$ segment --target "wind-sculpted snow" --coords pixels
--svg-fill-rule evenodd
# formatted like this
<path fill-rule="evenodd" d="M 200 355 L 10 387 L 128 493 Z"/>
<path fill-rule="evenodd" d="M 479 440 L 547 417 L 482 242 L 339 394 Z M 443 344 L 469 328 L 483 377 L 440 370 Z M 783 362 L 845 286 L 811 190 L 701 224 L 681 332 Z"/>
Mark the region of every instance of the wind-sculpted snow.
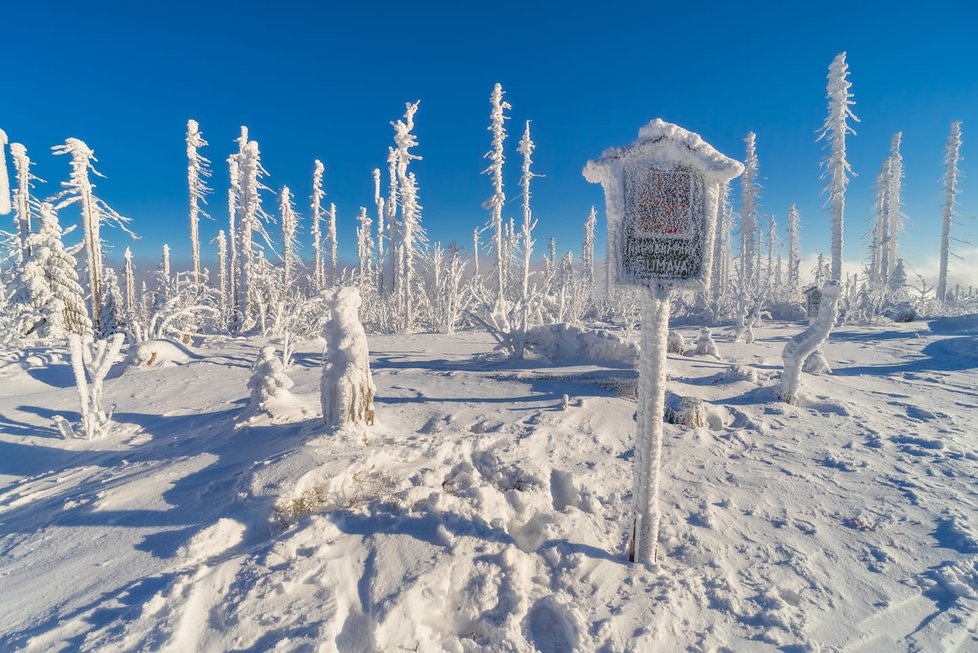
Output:
<path fill-rule="evenodd" d="M 279 421 L 263 415 L 244 423 L 250 368 L 264 341 L 210 338 L 180 365 L 109 373 L 102 390 L 117 427 L 100 440 L 60 440 L 49 417 L 78 410 L 65 350 L 42 347 L 0 354 L 0 597 L 0 650 L 25 651 L 602 651 L 969 651 L 978 644 L 978 517 L 974 374 L 978 360 L 963 361 L 945 348 L 978 320 L 837 329 L 823 347 L 836 370 L 831 376 L 808 377 L 798 405 L 776 401 L 780 349 L 798 325 L 756 325 L 753 345 L 738 344 L 720 330 L 711 334 L 721 358 L 670 356 L 668 395 L 702 400 L 706 427 L 664 425 L 658 562 L 652 570 L 626 561 L 635 398 L 603 389 L 634 379 L 634 371 L 589 361 L 518 361 L 485 355 L 493 343 L 484 333 L 370 337 L 370 366 L 377 392 L 377 421 L 366 444 L 355 431 L 326 432 L 317 411 L 322 345 L 298 341 L 290 392 L 307 407 Z M 680 328 L 687 341 L 697 339 L 699 328 Z"/>

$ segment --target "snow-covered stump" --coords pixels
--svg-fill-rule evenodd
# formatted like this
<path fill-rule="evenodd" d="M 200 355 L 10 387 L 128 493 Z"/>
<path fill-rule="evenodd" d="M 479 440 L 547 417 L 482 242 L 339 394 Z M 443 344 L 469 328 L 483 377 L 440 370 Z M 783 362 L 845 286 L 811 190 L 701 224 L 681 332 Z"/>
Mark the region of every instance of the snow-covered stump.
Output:
<path fill-rule="evenodd" d="M 633 492 L 633 522 L 629 555 L 630 561 L 651 564 L 655 562 L 660 520 L 658 501 L 660 481 L 659 476 L 664 429 L 662 417 L 665 411 L 665 391 L 666 381 L 665 364 L 668 341 L 668 324 L 670 309 L 669 288 L 661 286 L 642 291 L 642 307 L 643 315 L 639 372 L 637 432 L 634 453 Z"/>
<path fill-rule="evenodd" d="M 351 424 L 374 425 L 374 396 L 376 389 L 372 379 L 369 364 L 369 350 L 365 331 L 357 315 L 361 300 L 358 290 L 352 287 L 341 287 L 330 292 L 328 296 L 328 308 L 330 316 L 324 327 L 325 350 L 321 386 L 321 398 L 324 423 L 327 428 L 336 429 Z"/>
<path fill-rule="evenodd" d="M 712 336 L 711 330 L 707 327 L 702 327 L 695 344 L 694 355 L 701 356 L 712 356 L 719 360 L 722 360 L 715 341 Z"/>
<path fill-rule="evenodd" d="M 277 355 L 274 347 L 266 346 L 261 349 L 252 369 L 248 384 L 250 395 L 249 412 L 254 413 L 264 413 L 273 417 L 276 412 L 276 408 L 284 402 L 291 403 L 292 395 L 289 390 L 293 387 L 293 382 L 286 372 L 282 359 Z"/>
<path fill-rule="evenodd" d="M 784 369 L 782 374 L 780 398 L 787 403 L 795 403 L 800 385 L 800 374 L 803 366 L 810 355 L 817 350 L 827 338 L 838 317 L 838 303 L 841 293 L 841 286 L 836 282 L 829 282 L 822 290 L 822 300 L 817 314 L 808 329 L 792 338 L 786 345 L 782 354 Z"/>
<path fill-rule="evenodd" d="M 105 434 L 111 422 L 111 410 L 107 414 L 102 407 L 103 381 L 120 351 L 124 340 L 123 334 L 115 334 L 107 339 L 94 341 L 91 336 L 82 337 L 76 334 L 70 334 L 68 339 L 71 362 L 79 397 L 80 413 L 79 425 L 85 438 L 90 439 Z M 65 420 L 55 420 L 61 435 L 75 435 L 74 431 Z"/>

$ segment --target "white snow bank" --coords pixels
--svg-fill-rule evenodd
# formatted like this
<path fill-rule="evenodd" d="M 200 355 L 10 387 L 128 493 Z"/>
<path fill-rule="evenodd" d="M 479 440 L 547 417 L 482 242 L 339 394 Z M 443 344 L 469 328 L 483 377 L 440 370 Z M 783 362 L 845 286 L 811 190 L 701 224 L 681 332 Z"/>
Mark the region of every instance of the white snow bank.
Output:
<path fill-rule="evenodd" d="M 141 342 L 130 347 L 127 359 L 127 365 L 134 367 L 164 367 L 188 363 L 194 356 L 187 348 L 173 340 L 165 339 L 154 339 Z"/>
<path fill-rule="evenodd" d="M 564 323 L 534 327 L 528 331 L 527 339 L 532 345 L 533 350 L 552 361 L 606 361 L 632 365 L 637 361 L 638 347 L 635 343 L 627 341 L 621 334 L 610 330 L 596 329 Z"/>

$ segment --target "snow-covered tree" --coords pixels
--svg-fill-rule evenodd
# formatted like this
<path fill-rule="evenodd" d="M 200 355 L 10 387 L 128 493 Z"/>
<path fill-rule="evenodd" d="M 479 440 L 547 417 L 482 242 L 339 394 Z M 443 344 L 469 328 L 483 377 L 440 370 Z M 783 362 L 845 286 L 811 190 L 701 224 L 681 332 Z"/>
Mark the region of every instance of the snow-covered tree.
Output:
<path fill-rule="evenodd" d="M 6 215 L 10 213 L 12 208 L 11 203 L 9 179 L 9 175 L 6 162 L 6 148 L 8 141 L 7 134 L 0 128 L 0 215 Z"/>
<path fill-rule="evenodd" d="M 400 236 L 399 226 L 397 222 L 397 212 L 399 192 L 398 187 L 397 166 L 398 150 L 389 146 L 387 159 L 388 167 L 388 196 L 386 204 L 386 212 L 387 246 L 389 262 L 388 266 L 391 278 L 391 290 L 395 296 L 399 296 L 398 260 L 400 248 L 399 244 Z"/>
<path fill-rule="evenodd" d="M 295 211 L 292 194 L 288 186 L 283 186 L 279 198 L 280 220 L 282 232 L 282 238 L 283 284 L 286 291 L 293 285 L 295 268 L 299 265 L 299 256 L 297 250 L 298 241 L 296 237 L 298 217 Z"/>
<path fill-rule="evenodd" d="M 870 284 L 873 289 L 880 289 L 885 286 L 889 272 L 888 256 L 889 224 L 889 204 L 891 159 L 887 157 L 876 180 L 877 191 L 873 206 L 873 224 L 870 235 L 870 248 L 868 276 Z"/>
<path fill-rule="evenodd" d="M 376 388 L 372 380 L 369 363 L 369 352 L 366 334 L 358 316 L 361 300 L 358 291 L 351 287 L 339 287 L 332 290 L 328 298 L 328 310 L 329 318 L 325 324 L 323 334 L 325 341 L 321 387 L 321 399 L 324 422 L 327 428 L 334 429 L 351 424 L 373 425 L 374 419 L 374 397 Z"/>
<path fill-rule="evenodd" d="M 780 398 L 787 403 L 795 403 L 800 385 L 800 374 L 803 366 L 811 354 L 816 351 L 827 338 L 838 316 L 838 303 L 842 289 L 838 282 L 833 280 L 822 287 L 822 297 L 818 312 L 812 323 L 806 330 L 792 338 L 786 345 L 782 353 L 784 368 L 781 381 Z"/>
<path fill-rule="evenodd" d="M 481 228 L 477 227 L 473 229 L 472 241 L 473 243 L 473 253 L 474 275 L 475 279 L 479 277 L 479 261 L 480 239 Z"/>
<path fill-rule="evenodd" d="M 956 195 L 959 191 L 958 187 L 960 151 L 962 140 L 960 121 L 953 121 L 951 125 L 950 134 L 946 145 L 945 162 L 943 221 L 941 239 L 940 268 L 939 280 L 937 288 L 937 300 L 944 302 L 947 298 L 947 285 L 950 231 L 954 219 Z"/>
<path fill-rule="evenodd" d="M 828 151 L 822 162 L 823 170 L 822 178 L 829 178 L 824 188 L 828 195 L 828 204 L 832 213 L 832 233 L 831 246 L 832 254 L 831 273 L 833 281 L 841 281 L 842 271 L 844 227 L 845 192 L 850 176 L 854 174 L 846 157 L 846 135 L 856 133 L 849 124 L 850 117 L 855 123 L 859 121 L 850 108 L 853 104 L 848 67 L 845 59 L 846 53 L 841 51 L 835 58 L 829 67 L 827 91 L 828 105 L 828 114 L 817 140 L 825 140 Z"/>
<path fill-rule="evenodd" d="M 531 169 L 533 152 L 536 147 L 530 136 L 530 122 L 526 121 L 525 130 L 519 143 L 518 152 L 523 156 L 521 181 L 523 205 L 523 218 L 520 232 L 522 257 L 520 285 L 520 323 L 519 328 L 524 331 L 529 327 L 530 305 L 530 287 L 529 283 L 531 258 L 534 244 L 532 232 L 537 223 L 532 217 L 531 200 L 531 180 L 537 176 Z M 522 346 L 516 357 L 523 357 Z M 592 216 L 594 211 L 592 206 Z"/>
<path fill-rule="evenodd" d="M 84 247 L 91 302 L 91 311 L 95 324 L 95 329 L 99 330 L 98 320 L 101 313 L 101 296 L 103 261 L 103 255 L 100 231 L 103 222 L 117 225 L 133 237 L 137 237 L 126 226 L 130 219 L 119 214 L 93 193 L 95 186 L 90 181 L 89 172 L 101 176 L 93 166 L 93 162 L 97 161 L 92 150 L 81 140 L 74 138 L 68 138 L 63 145 L 52 147 L 54 155 L 69 155 L 71 171 L 68 181 L 62 183 L 63 190 L 51 199 L 59 202 L 54 208 L 58 210 L 76 202 L 81 206 Z"/>
<path fill-rule="evenodd" d="M 313 285 L 317 290 L 325 287 L 325 267 L 322 249 L 322 240 L 321 225 L 324 213 L 322 206 L 322 201 L 325 196 L 323 186 L 324 166 L 320 160 L 315 160 L 314 164 L 312 201 L 311 206 L 311 232 L 313 243 L 313 256 L 314 260 L 313 271 Z"/>
<path fill-rule="evenodd" d="M 111 267 L 105 267 L 104 272 L 102 294 L 103 299 L 102 306 L 102 313 L 99 321 L 101 331 L 99 337 L 106 338 L 115 333 L 124 333 L 127 328 L 123 301 L 116 273 Z"/>
<path fill-rule="evenodd" d="M 25 311 L 21 333 L 28 335 L 35 334 L 40 337 L 60 339 L 71 333 L 86 335 L 91 333 L 92 325 L 85 306 L 84 293 L 78 282 L 75 259 L 64 247 L 61 240 L 62 233 L 54 207 L 49 203 L 41 203 L 39 215 L 40 222 L 38 231 L 29 234 L 27 248 L 30 253 L 22 266 L 20 288 L 15 300 Z"/>
<path fill-rule="evenodd" d="M 229 317 L 238 304 L 237 297 L 237 270 L 238 266 L 236 217 L 238 209 L 238 194 L 240 183 L 240 174 L 238 154 L 232 154 L 228 159 L 230 185 L 228 191 L 228 289 L 227 304 L 229 308 Z M 239 154 L 247 139 L 247 128 L 242 126 L 242 136 L 238 139 L 239 145 Z"/>
<path fill-rule="evenodd" d="M 899 254 L 899 237 L 903 227 L 902 194 L 902 182 L 904 175 L 902 154 L 900 150 L 902 136 L 902 132 L 897 132 L 892 135 L 887 178 L 888 184 L 886 209 L 887 213 L 887 232 L 885 241 L 887 266 L 886 271 L 887 280 L 893 275 Z"/>
<path fill-rule="evenodd" d="M 284 364 L 272 346 L 265 346 L 260 349 L 259 354 L 252 367 L 247 386 L 250 391 L 250 398 L 248 408 L 250 414 L 262 413 L 274 416 L 280 406 L 284 403 L 292 403 L 293 397 L 290 391 L 294 384 L 286 372 Z"/>
<path fill-rule="evenodd" d="M 238 156 L 239 175 L 238 204 L 238 241 L 237 254 L 239 261 L 239 268 L 237 273 L 236 308 L 236 327 L 245 328 L 250 325 L 255 317 L 255 308 L 253 304 L 253 291 L 255 263 L 255 236 L 260 233 L 267 243 L 269 237 L 262 223 L 272 221 L 262 208 L 260 190 L 269 190 L 259 180 L 267 174 L 261 163 L 258 142 L 249 140 L 243 144 Z M 246 133 L 243 129 L 242 138 L 247 138 Z"/>
<path fill-rule="evenodd" d="M 718 195 L 718 205 L 716 234 L 714 242 L 713 265 L 711 280 L 712 295 L 714 302 L 719 303 L 723 298 L 729 286 L 730 252 L 730 244 L 732 213 L 729 196 L 730 192 L 729 184 L 723 184 Z M 610 273 L 610 269 L 605 271 Z"/>
<path fill-rule="evenodd" d="M 211 176 L 208 159 L 199 154 L 198 149 L 207 145 L 201 134 L 197 121 L 190 119 L 187 124 L 186 143 L 187 148 L 188 168 L 189 210 L 193 270 L 195 283 L 201 283 L 200 247 L 199 236 L 199 220 L 200 216 L 208 217 L 199 205 L 207 203 L 205 197 L 210 191 L 205 182 L 206 177 Z"/>
<path fill-rule="evenodd" d="M 336 208 L 335 203 L 331 203 L 328 216 L 327 227 L 327 238 L 330 244 L 330 272 L 329 283 L 335 285 L 338 281 L 337 277 L 338 267 L 337 253 L 338 247 L 336 221 Z"/>
<path fill-rule="evenodd" d="M 134 273 L 134 269 L 131 249 L 127 247 L 124 253 L 124 268 L 126 299 L 126 311 L 128 316 L 134 316 L 137 310 L 136 291 Z"/>
<path fill-rule="evenodd" d="M 503 188 L 504 143 L 506 136 L 504 121 L 509 118 L 503 113 L 512 106 L 502 99 L 504 94 L 500 83 L 496 83 L 490 97 L 491 109 L 489 130 L 492 134 L 492 149 L 484 156 L 490 160 L 490 166 L 483 172 L 492 176 L 493 194 L 487 201 L 491 214 L 490 221 L 493 229 L 497 266 L 496 303 L 504 300 L 507 261 L 504 255 L 504 234 L 502 212 L 505 201 L 505 194 Z"/>
<path fill-rule="evenodd" d="M 740 257 L 740 284 L 742 289 L 751 292 L 756 285 L 756 272 L 754 268 L 756 255 L 756 240 L 758 209 L 758 199 L 760 188 L 758 180 L 759 166 L 756 150 L 756 136 L 755 132 L 749 132 L 745 138 L 746 149 L 745 160 L 745 170 L 741 178 L 742 189 L 741 196 L 741 215 L 740 226 L 741 234 Z"/>
<path fill-rule="evenodd" d="M 595 245 L 594 240 L 596 224 L 596 211 L 593 205 L 584 224 L 585 236 L 582 251 L 582 261 L 584 276 L 586 281 L 593 290 L 594 284 L 594 257 Z"/>
<path fill-rule="evenodd" d="M 376 244 L 376 287 L 379 295 L 383 295 L 384 291 L 384 240 L 386 232 L 386 228 L 384 223 L 385 215 L 384 199 L 381 194 L 381 174 L 379 169 L 375 168 L 372 172 L 374 187 L 374 201 L 377 213 L 377 222 L 376 231 L 377 235 Z"/>
<path fill-rule="evenodd" d="M 16 173 L 17 181 L 17 187 L 15 193 L 15 221 L 17 225 L 17 231 L 21 246 L 21 257 L 29 256 L 28 238 L 32 230 L 32 199 L 31 195 L 32 181 L 39 179 L 29 172 L 32 163 L 27 154 L 26 148 L 21 143 L 10 143 L 10 150 Z"/>
<path fill-rule="evenodd" d="M 359 271 L 359 287 L 361 294 L 365 294 L 366 290 L 369 286 L 372 275 L 372 259 L 373 251 L 372 228 L 372 221 L 369 216 L 365 207 L 361 207 L 357 219 L 358 223 L 357 232 L 358 255 Z"/>
<path fill-rule="evenodd" d="M 420 207 L 417 196 L 417 185 L 415 175 L 407 171 L 411 160 L 421 160 L 420 156 L 411 152 L 410 149 L 417 146 L 417 138 L 412 132 L 414 125 L 414 117 L 420 102 L 406 103 L 404 119 L 393 122 L 395 133 L 394 141 L 397 148 L 397 174 L 401 200 L 401 246 L 403 250 L 403 258 L 402 277 L 400 281 L 403 295 L 403 329 L 409 331 L 414 327 L 415 279 L 415 261 L 418 256 L 421 243 L 420 222 Z"/>
<path fill-rule="evenodd" d="M 124 335 L 117 333 L 104 340 L 93 340 L 91 336 L 82 337 L 76 334 L 69 335 L 69 349 L 80 402 L 80 422 L 81 436 L 87 439 L 91 439 L 107 434 L 111 424 L 111 409 L 107 413 L 102 405 L 104 387 L 103 382 L 119 352 L 124 341 Z M 56 421 L 60 432 L 66 437 L 75 437 L 75 431 L 63 417 Z"/>
<path fill-rule="evenodd" d="M 789 206 L 788 217 L 788 240 L 789 244 L 788 259 L 788 290 L 793 294 L 797 293 L 799 289 L 800 277 L 800 253 L 799 238 L 800 216 L 795 204 L 793 203 Z"/>

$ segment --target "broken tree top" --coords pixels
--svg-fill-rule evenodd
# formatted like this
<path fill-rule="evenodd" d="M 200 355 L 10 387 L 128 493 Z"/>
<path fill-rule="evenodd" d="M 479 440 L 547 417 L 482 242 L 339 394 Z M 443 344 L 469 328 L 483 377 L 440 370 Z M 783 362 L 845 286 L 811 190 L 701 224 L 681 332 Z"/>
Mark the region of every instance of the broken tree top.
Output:
<path fill-rule="evenodd" d="M 634 156 L 659 158 L 690 165 L 701 171 L 713 181 L 724 183 L 740 175 L 745 168 L 741 163 L 722 154 L 706 142 L 697 134 L 657 118 L 651 121 L 640 129 L 638 139 L 628 146 L 609 148 L 597 159 L 588 162 L 583 171 L 586 179 L 593 183 L 601 183 L 607 168 Z"/>

